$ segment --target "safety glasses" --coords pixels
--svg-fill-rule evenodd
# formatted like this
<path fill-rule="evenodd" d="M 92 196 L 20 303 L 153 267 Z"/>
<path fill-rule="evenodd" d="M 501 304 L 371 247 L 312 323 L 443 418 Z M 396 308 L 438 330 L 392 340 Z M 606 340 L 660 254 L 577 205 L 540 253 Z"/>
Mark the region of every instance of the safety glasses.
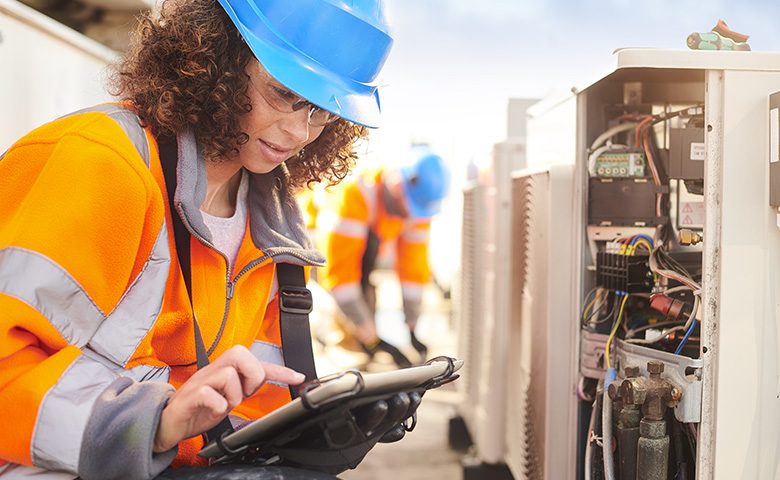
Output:
<path fill-rule="evenodd" d="M 251 84 L 271 107 L 276 110 L 283 113 L 292 113 L 308 107 L 308 124 L 315 127 L 323 127 L 338 120 L 340 117 L 313 104 L 287 89 L 280 84 L 258 63 L 255 71 L 259 73 L 257 76 L 250 80 Z"/>

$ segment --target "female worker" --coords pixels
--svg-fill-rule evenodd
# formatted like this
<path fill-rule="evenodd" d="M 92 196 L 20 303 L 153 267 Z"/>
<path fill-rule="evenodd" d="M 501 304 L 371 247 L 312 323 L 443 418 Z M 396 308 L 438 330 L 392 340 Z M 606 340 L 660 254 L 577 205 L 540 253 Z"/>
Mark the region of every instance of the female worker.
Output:
<path fill-rule="evenodd" d="M 378 122 L 379 102 L 374 81 L 391 47 L 380 1 L 297 0 L 170 0 L 141 22 L 137 42 L 119 66 L 115 91 L 123 101 L 74 113 L 38 128 L 15 143 L 0 159 L 0 426 L 0 477 L 64 474 L 52 478 L 148 479 L 173 465 L 197 466 L 204 433 L 230 414 L 237 421 L 257 418 L 291 400 L 286 386 L 302 383 L 304 376 L 283 366 L 276 265 L 319 266 L 323 258 L 312 249 L 291 191 L 311 181 L 343 179 L 355 162 L 353 143 Z M 173 158 L 173 174 L 165 179 L 166 152 Z"/>

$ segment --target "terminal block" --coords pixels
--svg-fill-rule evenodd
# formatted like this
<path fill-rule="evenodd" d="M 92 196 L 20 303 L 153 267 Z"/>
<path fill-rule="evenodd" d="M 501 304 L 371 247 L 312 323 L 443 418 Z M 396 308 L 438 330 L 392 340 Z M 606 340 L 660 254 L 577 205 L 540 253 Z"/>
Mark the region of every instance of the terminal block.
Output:
<path fill-rule="evenodd" d="M 597 284 L 606 289 L 631 293 L 650 293 L 653 286 L 653 279 L 648 262 L 649 258 L 647 254 L 626 255 L 617 253 L 597 252 Z"/>

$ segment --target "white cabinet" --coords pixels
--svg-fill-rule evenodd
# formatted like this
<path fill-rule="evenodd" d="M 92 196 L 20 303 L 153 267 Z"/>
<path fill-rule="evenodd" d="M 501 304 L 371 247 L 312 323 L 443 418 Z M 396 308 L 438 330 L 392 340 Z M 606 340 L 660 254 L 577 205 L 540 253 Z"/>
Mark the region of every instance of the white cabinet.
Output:
<path fill-rule="evenodd" d="M 6 150 L 12 142 L 33 128 L 75 110 L 112 99 L 104 87 L 107 75 L 107 66 L 117 58 L 114 52 L 15 0 L 0 0 L 0 80 L 0 152 Z"/>

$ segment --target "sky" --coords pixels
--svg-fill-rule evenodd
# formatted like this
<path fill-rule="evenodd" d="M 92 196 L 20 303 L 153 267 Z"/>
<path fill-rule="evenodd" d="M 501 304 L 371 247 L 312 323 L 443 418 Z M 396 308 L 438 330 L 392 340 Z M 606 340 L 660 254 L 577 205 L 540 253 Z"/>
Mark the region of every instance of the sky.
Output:
<path fill-rule="evenodd" d="M 613 50 L 624 47 L 684 48 L 687 35 L 695 31 L 709 31 L 722 17 L 734 31 L 750 35 L 749 42 L 753 50 L 780 51 L 780 3 L 776 0 L 729 1 L 721 0 L 603 0 L 597 1 L 539 0 L 388 0 L 394 46 L 382 75 L 383 127 L 373 133 L 368 152 L 382 159 L 400 154 L 410 141 L 426 141 L 461 165 L 470 157 L 480 162 L 489 155 L 493 144 L 506 138 L 506 110 L 508 97 L 538 98 L 576 86 L 584 86 L 614 68 Z"/>
<path fill-rule="evenodd" d="M 443 283 L 451 283 L 459 259 L 460 197 L 467 164 L 470 160 L 481 166 L 489 163 L 493 145 L 505 139 L 508 98 L 540 98 L 570 90 L 573 86 L 584 87 L 615 68 L 613 50 L 625 47 L 641 47 L 687 49 L 685 42 L 689 33 L 709 31 L 721 18 L 736 32 L 750 35 L 749 43 L 755 51 L 780 51 L 780 1 L 776 0 L 595 0 L 587 1 L 553 0 L 387 0 L 395 44 L 381 76 L 382 91 L 383 127 L 372 132 L 364 155 L 374 161 L 391 162 L 405 152 L 411 141 L 426 141 L 452 165 L 453 189 L 442 213 L 433 223 L 431 258 L 434 271 Z"/>

